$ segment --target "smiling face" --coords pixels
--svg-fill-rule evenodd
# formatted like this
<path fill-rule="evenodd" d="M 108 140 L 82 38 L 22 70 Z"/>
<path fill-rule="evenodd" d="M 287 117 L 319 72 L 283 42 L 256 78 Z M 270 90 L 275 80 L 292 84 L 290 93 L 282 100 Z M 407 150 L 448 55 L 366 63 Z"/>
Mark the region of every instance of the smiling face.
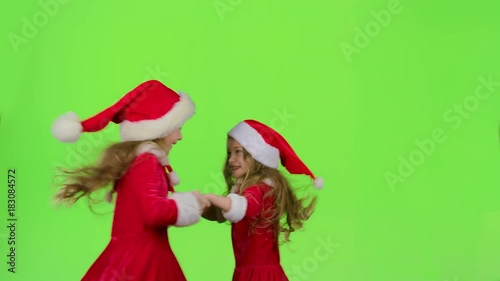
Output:
<path fill-rule="evenodd" d="M 163 138 L 163 143 L 165 151 L 168 154 L 170 151 L 173 145 L 177 143 L 177 141 L 181 140 L 182 138 L 181 130 L 180 129 L 176 129 L 168 135 Z"/>
<path fill-rule="evenodd" d="M 228 163 L 227 164 L 231 171 L 234 178 L 237 179 L 244 177 L 248 171 L 248 165 L 245 159 L 244 154 L 244 148 L 234 139 L 230 138 L 227 142 Z"/>

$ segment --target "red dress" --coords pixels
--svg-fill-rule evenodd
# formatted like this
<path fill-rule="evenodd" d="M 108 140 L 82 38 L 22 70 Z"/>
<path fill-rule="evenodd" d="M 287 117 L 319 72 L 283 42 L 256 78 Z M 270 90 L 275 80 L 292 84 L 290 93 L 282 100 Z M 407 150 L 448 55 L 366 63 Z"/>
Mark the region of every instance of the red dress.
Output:
<path fill-rule="evenodd" d="M 246 203 L 241 205 L 241 200 L 236 199 L 232 201 L 231 211 L 245 205 L 241 211 L 240 216 L 236 215 L 236 220 L 228 216 L 226 218 L 233 221 L 232 228 L 232 241 L 236 267 L 233 276 L 233 281 L 286 281 L 288 280 L 280 264 L 280 257 L 277 239 L 274 234 L 274 226 L 252 228 L 251 224 L 256 221 L 262 221 L 266 216 L 264 209 L 274 205 L 274 199 L 271 197 L 264 199 L 265 194 L 271 187 L 265 184 L 260 185 L 250 186 L 243 191 L 239 199 L 245 199 Z"/>
<path fill-rule="evenodd" d="M 174 193 L 167 199 L 168 191 L 173 191 L 167 181 L 165 168 L 159 161 L 156 156 L 150 153 L 145 153 L 136 157 L 131 167 L 121 179 L 115 183 L 117 195 L 111 234 L 111 240 L 105 249 L 81 280 L 86 281 L 185 281 L 186 279 L 169 243 L 167 228 L 174 225 L 183 226 L 195 223 L 199 220 L 199 212 L 197 213 L 195 198 L 191 193 Z M 187 210 L 193 211 L 190 215 Z M 178 194 L 182 196 L 174 197 Z M 186 220 L 189 216 L 190 220 Z"/>

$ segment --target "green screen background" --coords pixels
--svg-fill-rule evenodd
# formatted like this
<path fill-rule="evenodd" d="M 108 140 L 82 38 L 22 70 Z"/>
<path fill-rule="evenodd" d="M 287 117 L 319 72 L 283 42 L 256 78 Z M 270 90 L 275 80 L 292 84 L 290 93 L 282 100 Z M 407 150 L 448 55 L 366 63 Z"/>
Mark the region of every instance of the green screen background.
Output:
<path fill-rule="evenodd" d="M 83 200 L 71 208 L 54 208 L 50 199 L 55 190 L 52 184 L 55 166 L 74 167 L 94 161 L 101 149 L 118 138 L 118 125 L 110 124 L 102 133 L 84 134 L 77 143 L 64 144 L 55 140 L 49 130 L 54 119 L 69 110 L 86 119 L 111 105 L 145 79 L 159 79 L 174 89 L 189 93 L 197 105 L 195 116 L 183 127 L 184 139 L 171 151 L 171 160 L 182 182 L 177 191 L 224 192 L 220 171 L 225 157 L 225 134 L 235 123 L 248 118 L 260 120 L 281 132 L 312 171 L 326 180 L 324 189 L 317 191 L 310 187 L 307 192 L 320 196 L 316 212 L 302 231 L 292 234 L 292 244 L 281 248 L 282 264 L 290 280 L 397 281 L 500 281 L 500 156 L 499 152 L 500 88 L 498 0 L 478 0 L 473 2 L 408 0 L 394 1 L 258 1 L 236 0 L 204 1 L 51 1 L 13 1 L 1 11 L 2 92 L 0 106 L 1 193 L 0 206 L 0 280 L 79 280 L 109 242 L 113 207 L 104 203 L 97 209 L 100 215 L 91 213 Z M 230 280 L 234 266 L 229 225 L 202 221 L 191 227 L 170 229 L 171 245 L 189 281 Z M 16 274 L 8 271 L 7 169 L 16 169 Z M 306 176 L 292 176 L 294 185 L 309 183 Z"/>

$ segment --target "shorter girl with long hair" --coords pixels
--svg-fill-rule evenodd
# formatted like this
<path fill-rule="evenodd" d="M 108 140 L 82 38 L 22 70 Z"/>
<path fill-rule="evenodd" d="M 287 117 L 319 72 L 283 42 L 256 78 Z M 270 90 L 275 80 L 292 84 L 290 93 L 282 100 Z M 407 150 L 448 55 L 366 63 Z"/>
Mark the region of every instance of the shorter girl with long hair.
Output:
<path fill-rule="evenodd" d="M 279 246 L 280 242 L 280 235 L 283 234 L 284 242 L 288 242 L 291 233 L 302 228 L 304 222 L 312 215 L 316 202 L 316 196 L 309 201 L 306 197 L 298 198 L 288 181 L 277 169 L 280 161 L 285 168 L 292 174 L 304 174 L 310 176 L 314 181 L 315 187 L 322 188 L 322 178 L 316 178 L 298 157 L 284 138 L 271 128 L 255 120 L 246 120 L 239 123 L 228 133 L 227 146 L 227 157 L 223 171 L 228 187 L 229 194 L 225 196 L 206 194 L 212 206 L 203 215 L 206 219 L 220 221 L 229 220 L 232 224 L 232 242 L 236 265 L 233 275 L 233 281 L 283 281 L 288 280 L 280 264 Z"/>

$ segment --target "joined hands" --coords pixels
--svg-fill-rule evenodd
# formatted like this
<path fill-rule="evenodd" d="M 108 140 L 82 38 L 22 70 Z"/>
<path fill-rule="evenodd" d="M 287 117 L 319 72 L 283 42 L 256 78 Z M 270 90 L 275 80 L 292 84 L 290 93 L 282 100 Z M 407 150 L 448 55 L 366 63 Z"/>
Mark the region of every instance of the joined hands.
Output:
<path fill-rule="evenodd" d="M 196 190 L 192 192 L 195 196 L 200 206 L 201 211 L 203 212 L 211 206 L 211 203 L 209 199 L 207 198 L 206 194 L 200 194 L 199 191 Z"/>

